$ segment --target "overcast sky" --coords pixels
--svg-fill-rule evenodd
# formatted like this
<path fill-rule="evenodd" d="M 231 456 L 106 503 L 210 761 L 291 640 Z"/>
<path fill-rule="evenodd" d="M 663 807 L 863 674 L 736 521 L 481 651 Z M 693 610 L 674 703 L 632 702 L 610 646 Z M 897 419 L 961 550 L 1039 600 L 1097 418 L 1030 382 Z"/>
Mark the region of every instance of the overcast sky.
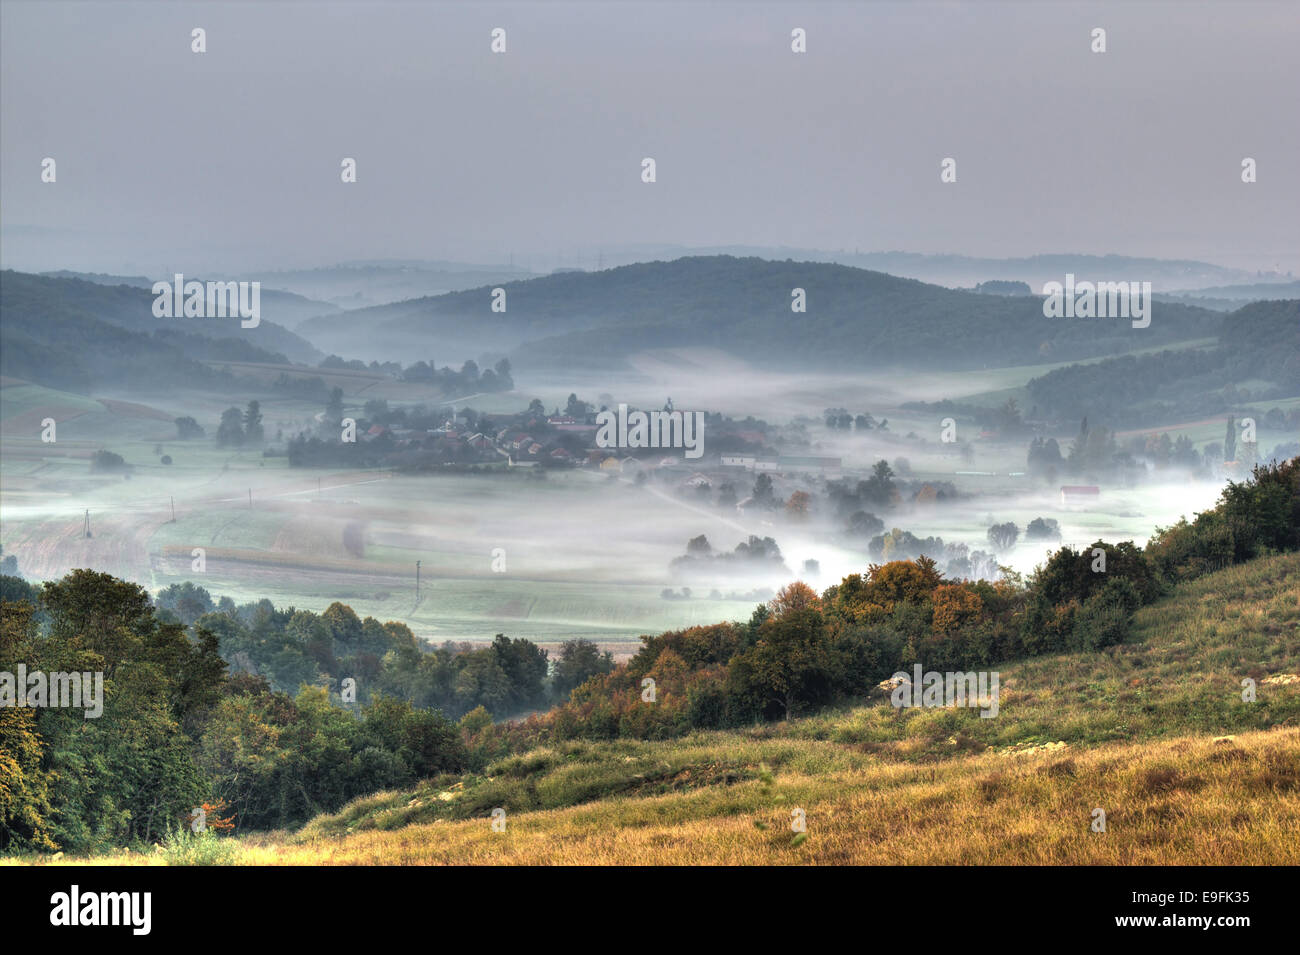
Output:
<path fill-rule="evenodd" d="M 84 3 L 3 1 L 0 17 L 0 201 L 5 265 L 158 274 L 165 268 L 246 269 L 326 265 L 347 259 L 414 258 L 592 267 L 598 250 L 661 243 L 689 246 L 734 244 L 957 253 L 995 257 L 1062 251 L 1194 258 L 1238 267 L 1300 269 L 1300 3 L 1273 3 L 670 3 Z M 1258 183 L 1242 184 L 1239 164 L 1247 155 L 1258 161 Z M 358 183 L 340 182 L 342 158 L 358 160 Z M 1108 53 L 1090 52 L 1092 28 L 1106 28 Z M 807 54 L 790 52 L 793 27 L 807 29 Z M 507 54 L 489 51 L 493 27 L 507 30 Z M 57 160 L 57 183 L 40 182 L 42 158 Z M 939 182 L 944 157 L 957 160 L 957 183 Z M 642 157 L 657 160 L 657 183 L 641 182 Z M 207 53 L 190 52 L 194 27 L 206 29 Z"/>

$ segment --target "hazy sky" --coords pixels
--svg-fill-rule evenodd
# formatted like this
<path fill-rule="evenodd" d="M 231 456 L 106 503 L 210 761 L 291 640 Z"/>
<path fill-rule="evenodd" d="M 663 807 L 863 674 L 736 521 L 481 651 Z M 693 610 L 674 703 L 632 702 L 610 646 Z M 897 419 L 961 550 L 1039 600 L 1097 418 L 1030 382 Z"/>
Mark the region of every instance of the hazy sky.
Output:
<path fill-rule="evenodd" d="M 791 246 L 1008 256 L 1067 251 L 1194 258 L 1249 268 L 1300 269 L 1300 3 L 694 3 L 84 3 L 3 1 L 0 17 L 0 199 L 6 265 L 159 274 L 164 268 L 271 268 L 397 257 L 593 266 L 597 250 L 642 244 Z M 1239 164 L 1247 155 L 1258 161 L 1258 183 L 1242 184 Z M 340 182 L 342 158 L 358 160 L 358 183 Z M 507 54 L 489 51 L 492 28 L 507 29 Z M 957 159 L 957 183 L 940 183 L 942 158 Z M 793 27 L 807 29 L 807 54 L 790 52 Z M 1093 27 L 1106 28 L 1108 53 L 1090 52 Z M 658 182 L 641 182 L 641 158 L 656 158 Z M 207 30 L 207 53 L 190 52 L 193 27 Z M 41 160 L 57 161 L 57 184 L 40 182 Z"/>

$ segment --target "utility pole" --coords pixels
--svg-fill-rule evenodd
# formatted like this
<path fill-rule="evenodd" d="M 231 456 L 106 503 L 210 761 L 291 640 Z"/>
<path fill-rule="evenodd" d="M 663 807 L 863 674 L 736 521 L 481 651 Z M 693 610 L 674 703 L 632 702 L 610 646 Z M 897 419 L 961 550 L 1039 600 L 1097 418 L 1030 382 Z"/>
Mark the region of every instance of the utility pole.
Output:
<path fill-rule="evenodd" d="M 85 512 L 84 531 L 84 538 L 91 538 L 91 534 L 89 520 L 89 512 L 87 508 Z"/>
<path fill-rule="evenodd" d="M 250 510 L 252 507 L 252 498 L 251 487 L 248 492 L 249 500 L 249 504 Z"/>
<path fill-rule="evenodd" d="M 174 496 L 170 498 L 171 506 L 171 522 L 175 523 L 176 519 L 175 515 L 174 502 Z"/>
<path fill-rule="evenodd" d="M 421 561 L 417 559 L 416 564 L 416 600 L 418 604 L 420 589 L 420 573 Z"/>

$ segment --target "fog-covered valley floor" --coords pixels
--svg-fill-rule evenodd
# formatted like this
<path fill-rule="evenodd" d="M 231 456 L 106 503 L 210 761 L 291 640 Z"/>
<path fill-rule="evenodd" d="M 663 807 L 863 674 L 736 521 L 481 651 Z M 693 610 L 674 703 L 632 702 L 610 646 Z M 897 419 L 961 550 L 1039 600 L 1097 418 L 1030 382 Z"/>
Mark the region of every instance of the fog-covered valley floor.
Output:
<path fill-rule="evenodd" d="M 0 542 L 29 579 L 51 579 L 83 566 L 136 581 L 152 591 L 186 579 L 238 602 L 260 599 L 317 611 L 340 599 L 364 615 L 404 621 L 426 640 L 487 640 L 500 631 L 548 645 L 580 635 L 611 646 L 684 625 L 745 618 L 778 588 L 799 578 L 821 589 L 876 562 L 863 539 L 850 537 L 827 495 L 827 480 L 864 481 L 876 461 L 907 462 L 897 479 L 909 487 L 946 482 L 957 491 L 957 500 L 903 501 L 876 514 L 885 526 L 991 553 L 990 524 L 1055 519 L 1063 542 L 1080 547 L 1097 539 L 1145 541 L 1153 530 L 1213 505 L 1220 485 L 1176 476 L 1131 487 L 1106 487 L 1087 507 L 1061 504 L 1059 484 L 1025 474 L 1023 443 L 974 442 L 974 456 L 961 460 L 939 439 L 940 417 L 898 407 L 904 401 L 988 394 L 1021 384 L 1033 370 L 1003 369 L 949 376 L 888 371 L 846 377 L 769 373 L 712 350 L 677 357 L 667 351 L 637 355 L 629 379 L 521 379 L 515 392 L 489 396 L 490 407 L 519 411 L 536 395 L 549 411 L 575 392 L 587 401 L 619 401 L 654 408 L 671 396 L 676 408 L 753 416 L 807 440 L 801 453 L 842 459 L 835 472 L 777 474 L 772 481 L 779 501 L 802 489 L 811 496 L 806 515 L 719 505 L 719 486 L 729 482 L 743 501 L 757 480 L 753 470 L 719 467 L 706 431 L 702 458 L 652 469 L 643 477 L 585 469 L 455 474 L 403 474 L 387 469 L 290 468 L 285 457 L 219 447 L 209 438 L 178 442 L 171 419 L 185 413 L 212 420 L 227 397 L 121 392 L 87 399 L 6 379 L 0 490 Z M 700 534 L 721 554 L 753 537 L 774 539 L 782 559 L 762 564 L 671 566 Z M 310 425 L 315 408 L 308 402 L 262 396 L 268 435 Z M 889 420 L 888 431 L 828 431 L 819 415 L 829 406 L 843 406 Z M 996 562 L 1027 575 L 1059 541 L 1028 541 L 1023 534 L 1014 546 L 996 553 Z M 91 456 L 109 447 L 131 466 L 129 477 L 91 473 Z M 41 442 L 39 420 L 58 417 L 58 441 Z M 351 409 L 371 393 L 365 384 L 345 399 Z M 689 486 L 703 474 L 707 489 Z"/>

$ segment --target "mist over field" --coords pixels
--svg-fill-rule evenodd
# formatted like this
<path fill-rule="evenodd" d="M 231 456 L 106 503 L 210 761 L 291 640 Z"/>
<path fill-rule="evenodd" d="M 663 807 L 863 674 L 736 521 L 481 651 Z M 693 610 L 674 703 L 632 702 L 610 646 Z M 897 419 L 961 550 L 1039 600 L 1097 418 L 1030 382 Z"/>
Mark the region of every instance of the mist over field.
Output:
<path fill-rule="evenodd" d="M 960 400 L 997 391 L 1031 371 L 1003 370 L 942 375 L 884 369 L 869 376 L 771 373 L 714 350 L 642 352 L 627 377 L 519 375 L 516 392 L 491 396 L 489 404 L 522 410 L 535 395 L 547 409 L 564 407 L 568 391 L 615 406 L 657 407 L 670 397 L 676 408 L 761 419 L 807 454 L 839 460 L 827 473 L 779 473 L 773 480 L 778 503 L 803 490 L 813 502 L 807 515 L 719 506 L 720 486 L 732 484 L 737 502 L 751 496 L 757 472 L 720 465 L 709 443 L 722 426 L 705 429 L 706 458 L 694 463 L 675 450 L 649 460 L 649 480 L 593 468 L 499 469 L 489 473 L 409 473 L 391 467 L 297 468 L 259 448 L 215 447 L 212 439 L 178 441 L 172 419 L 184 412 L 212 424 L 224 398 L 114 387 L 85 399 L 5 380 L 4 547 L 30 579 L 52 579 L 89 565 L 156 590 L 188 579 L 240 603 L 261 599 L 317 611 L 340 599 L 364 615 L 407 621 L 424 640 L 484 640 L 501 631 L 549 645 L 573 636 L 631 647 L 642 634 L 748 616 L 752 608 L 795 579 L 820 589 L 884 559 L 865 536 L 852 536 L 827 495 L 827 482 L 856 482 L 880 460 L 907 465 L 897 476 L 913 489 L 945 481 L 960 492 L 953 500 L 901 501 L 875 510 L 883 525 L 994 556 L 981 573 L 997 577 L 996 564 L 1027 575 L 1061 542 L 1081 548 L 1099 539 L 1145 542 L 1154 530 L 1212 506 L 1223 482 L 1187 471 L 1107 487 L 1099 502 L 1085 507 L 1061 504 L 1059 484 L 1026 472 L 1023 448 L 985 440 L 965 459 L 940 440 L 941 415 L 900 407 L 909 402 Z M 718 551 L 730 551 L 753 536 L 774 539 L 781 556 L 766 563 L 673 567 L 700 534 Z M 310 406 L 271 394 L 260 400 L 265 429 L 272 435 L 317 428 Z M 992 552 L 988 527 L 1010 521 L 1023 530 L 1037 517 L 1058 521 L 1059 535 Z M 888 430 L 844 431 L 825 427 L 822 410 L 839 405 L 872 410 Z M 102 447 L 123 454 L 130 474 L 94 474 L 91 456 Z M 46 414 L 65 415 L 52 446 L 32 432 Z M 395 383 L 360 379 L 344 410 Z M 476 403 L 469 398 L 434 403 L 440 417 Z M 203 574 L 191 571 L 195 546 L 207 553 Z M 495 549 L 505 551 L 505 572 L 492 570 Z M 421 599 L 415 600 L 415 561 L 421 561 Z"/>

